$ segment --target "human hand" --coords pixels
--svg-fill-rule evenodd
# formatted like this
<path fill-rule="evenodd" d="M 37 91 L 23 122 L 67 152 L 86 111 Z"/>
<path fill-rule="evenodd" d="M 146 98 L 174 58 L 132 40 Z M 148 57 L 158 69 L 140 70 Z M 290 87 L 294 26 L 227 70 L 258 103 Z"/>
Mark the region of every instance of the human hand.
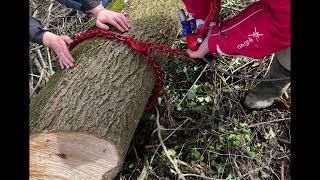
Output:
<path fill-rule="evenodd" d="M 202 58 L 207 54 L 209 53 L 208 42 L 208 35 L 201 44 L 198 49 L 199 50 L 193 51 L 189 49 L 187 49 L 187 52 L 191 58 Z"/>
<path fill-rule="evenodd" d="M 95 8 L 89 11 L 91 13 L 95 16 L 96 20 L 96 25 L 97 27 L 105 30 L 109 30 L 109 26 L 105 24 L 107 23 L 112 25 L 116 28 L 122 32 L 128 31 L 131 26 L 129 23 L 128 19 L 123 15 L 125 14 L 115 12 L 108 10 L 107 10 L 101 5 L 100 5 Z"/>
<path fill-rule="evenodd" d="M 73 40 L 69 37 L 65 35 L 63 35 L 59 36 L 53 33 L 49 32 L 45 32 L 43 36 L 43 44 L 51 49 L 55 52 L 58 57 L 60 65 L 62 69 L 66 68 L 67 69 L 74 67 L 74 60 L 69 51 L 67 44 L 70 44 L 72 41 Z"/>

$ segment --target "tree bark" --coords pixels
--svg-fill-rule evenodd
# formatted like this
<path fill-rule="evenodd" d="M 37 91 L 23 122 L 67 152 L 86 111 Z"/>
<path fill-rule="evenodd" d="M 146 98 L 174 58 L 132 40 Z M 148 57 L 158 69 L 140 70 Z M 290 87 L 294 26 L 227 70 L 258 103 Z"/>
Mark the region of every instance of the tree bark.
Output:
<path fill-rule="evenodd" d="M 150 97 L 155 83 L 155 76 L 150 66 L 143 58 L 126 45 L 118 41 L 95 37 L 80 43 L 72 50 L 72 54 L 76 61 L 76 65 L 72 70 L 56 72 L 45 87 L 41 89 L 38 95 L 31 100 L 30 110 L 30 179 L 111 179 L 115 177 L 121 167 L 133 135 Z M 180 25 L 177 15 L 177 10 L 183 7 L 180 0 L 130 0 L 125 10 L 128 14 L 132 27 L 128 34 L 139 40 L 149 40 L 154 42 L 168 45 L 172 44 L 179 29 Z M 162 56 L 154 57 L 161 62 Z"/>

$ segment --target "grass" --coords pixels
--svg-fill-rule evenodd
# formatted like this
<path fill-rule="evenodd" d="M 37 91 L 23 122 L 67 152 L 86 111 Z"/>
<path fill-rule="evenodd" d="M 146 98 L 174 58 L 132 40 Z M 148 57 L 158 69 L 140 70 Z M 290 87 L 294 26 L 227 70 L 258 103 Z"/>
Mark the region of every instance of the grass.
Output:
<path fill-rule="evenodd" d="M 186 61 L 180 58 L 169 57 L 165 70 L 165 87 L 162 95 L 158 100 L 158 108 L 160 112 L 159 121 L 161 125 L 161 134 L 168 153 L 182 173 L 206 176 L 215 179 L 277 179 L 290 179 L 290 110 L 280 103 L 261 111 L 248 111 L 241 105 L 241 101 L 245 96 L 248 90 L 255 86 L 255 82 L 238 80 L 216 72 L 212 67 L 207 70 L 192 89 L 179 108 L 176 107 L 205 66 L 202 62 Z M 155 111 L 150 113 L 145 113 L 141 120 L 129 149 L 122 169 L 117 178 L 122 180 L 133 179 L 178 179 L 177 173 L 160 146 L 156 123 L 157 115 Z M 46 0 L 37 10 L 36 15 L 52 31 L 58 34 L 66 34 L 71 36 L 84 30 L 90 23 L 90 17 L 66 8 L 53 1 L 53 4 L 50 17 L 47 10 L 50 6 L 50 1 Z M 51 69 L 54 73 L 58 68 L 54 54 L 42 46 L 31 44 L 30 53 L 30 89 L 34 88 L 40 79 L 44 85 L 51 76 Z M 270 57 L 258 60 L 235 57 L 220 57 L 216 58 L 219 67 L 235 74 L 244 74 L 253 77 L 261 77 L 267 72 L 270 61 Z M 249 4 L 250 0 L 223 0 L 221 17 L 229 18 L 235 15 Z M 30 4 L 31 13 L 35 8 L 41 1 L 33 0 Z M 119 11 L 124 2 L 119 0 L 114 4 Z M 201 179 L 200 177 L 191 176 L 186 179 Z M 44 78 L 39 78 L 42 70 Z M 177 41 L 175 48 L 182 43 Z M 38 49 L 42 55 L 42 59 L 39 55 Z M 52 68 L 48 65 L 52 61 Z"/>

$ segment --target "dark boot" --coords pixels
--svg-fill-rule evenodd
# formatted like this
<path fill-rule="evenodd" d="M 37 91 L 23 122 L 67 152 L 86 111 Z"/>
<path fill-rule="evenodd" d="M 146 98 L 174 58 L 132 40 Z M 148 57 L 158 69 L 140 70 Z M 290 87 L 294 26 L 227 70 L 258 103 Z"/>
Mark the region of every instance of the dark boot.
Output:
<path fill-rule="evenodd" d="M 289 86 L 290 84 L 290 80 L 280 80 L 282 81 L 262 82 L 258 83 L 256 87 L 250 92 L 248 94 L 245 99 L 243 103 L 247 108 L 252 109 L 259 109 L 266 108 L 272 105 L 276 99 L 282 95 Z M 290 71 L 285 68 L 280 64 L 276 55 L 275 55 L 269 72 L 268 73 L 266 77 L 271 79 L 280 78 L 290 77 Z"/>

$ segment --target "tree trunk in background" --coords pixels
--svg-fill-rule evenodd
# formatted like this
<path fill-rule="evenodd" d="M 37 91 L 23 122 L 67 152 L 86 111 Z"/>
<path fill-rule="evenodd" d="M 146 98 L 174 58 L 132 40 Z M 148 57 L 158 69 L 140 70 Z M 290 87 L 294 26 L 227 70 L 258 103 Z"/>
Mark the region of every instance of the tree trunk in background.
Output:
<path fill-rule="evenodd" d="M 155 77 L 151 67 L 143 58 L 126 45 L 116 40 L 107 40 L 103 38 L 91 38 L 75 46 L 72 53 L 77 62 L 76 68 L 66 71 L 60 71 L 53 75 L 48 83 L 31 102 L 30 109 L 30 179 L 100 179 L 104 178 L 111 179 L 116 176 L 121 167 L 135 130 L 143 113 L 155 83 Z M 180 0 L 130 0 L 125 11 L 128 12 L 130 21 L 133 27 L 128 34 L 139 40 L 149 40 L 154 42 L 168 45 L 172 44 L 180 27 L 177 10 L 183 7 Z M 158 56 L 157 60 L 164 59 Z"/>

